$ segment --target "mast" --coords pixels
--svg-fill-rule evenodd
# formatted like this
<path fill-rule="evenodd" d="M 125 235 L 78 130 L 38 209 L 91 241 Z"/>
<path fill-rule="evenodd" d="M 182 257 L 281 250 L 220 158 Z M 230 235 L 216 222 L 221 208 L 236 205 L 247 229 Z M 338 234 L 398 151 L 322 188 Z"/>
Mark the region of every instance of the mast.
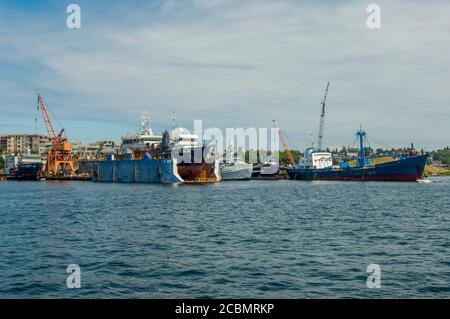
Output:
<path fill-rule="evenodd" d="M 357 133 L 357 135 L 359 139 L 360 149 L 360 153 L 359 166 L 361 167 L 365 167 L 366 165 L 365 151 L 364 142 L 366 136 L 366 132 L 360 126 L 360 130 Z"/>

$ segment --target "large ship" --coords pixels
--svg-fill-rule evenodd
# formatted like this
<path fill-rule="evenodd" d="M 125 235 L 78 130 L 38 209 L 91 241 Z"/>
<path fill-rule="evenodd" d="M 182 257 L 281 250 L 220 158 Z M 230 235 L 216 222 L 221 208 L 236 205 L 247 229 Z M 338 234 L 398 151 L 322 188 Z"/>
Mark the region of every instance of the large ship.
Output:
<path fill-rule="evenodd" d="M 219 169 L 219 161 L 213 151 L 214 147 L 215 146 L 203 144 L 203 142 L 199 142 L 199 137 L 196 135 L 191 133 L 186 129 L 180 128 L 172 130 L 170 150 L 171 158 L 176 160 L 179 174 L 185 183 L 204 183 L 217 182 L 221 180 L 221 175 Z"/>
<path fill-rule="evenodd" d="M 287 173 L 291 179 L 300 180 L 332 180 L 355 181 L 416 181 L 422 177 L 427 159 L 427 155 L 418 155 L 414 149 L 411 149 L 408 154 L 404 154 L 397 159 L 383 163 L 371 165 L 366 155 L 366 148 L 364 145 L 366 138 L 366 134 L 364 130 L 360 129 L 356 134 L 359 141 L 359 156 L 354 164 L 347 162 L 340 162 L 338 167 L 333 166 L 332 157 L 331 153 L 322 151 L 312 148 L 307 149 L 303 157 L 299 160 L 298 165 L 287 168 Z"/>

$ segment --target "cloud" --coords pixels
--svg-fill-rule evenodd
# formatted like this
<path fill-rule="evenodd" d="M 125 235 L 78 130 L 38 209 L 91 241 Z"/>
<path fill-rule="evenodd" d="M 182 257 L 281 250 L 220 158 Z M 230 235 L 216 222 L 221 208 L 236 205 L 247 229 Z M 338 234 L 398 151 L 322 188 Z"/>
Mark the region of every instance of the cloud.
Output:
<path fill-rule="evenodd" d="M 320 100 L 327 81 L 331 81 L 325 132 L 325 144 L 336 145 L 348 139 L 361 123 L 378 139 L 399 147 L 415 140 L 418 145 L 443 146 L 447 144 L 450 93 L 446 87 L 450 79 L 450 56 L 449 21 L 446 17 L 450 4 L 443 2 L 379 1 L 382 11 L 382 29 L 369 31 L 365 25 L 367 4 L 359 1 L 318 3 L 309 1 L 195 1 L 114 2 L 108 7 L 80 0 L 83 21 L 81 30 L 68 30 L 65 26 L 65 10 L 56 2 L 40 13 L 26 12 L 20 8 L 8 8 L 8 17 L 0 15 L 0 71 L 1 95 L 9 102 L 0 106 L 0 112 L 9 116 L 11 121 L 20 121 L 16 112 L 27 112 L 34 101 L 33 86 L 37 81 L 68 131 L 84 126 L 87 131 L 94 122 L 111 123 L 111 130 L 98 137 L 118 139 L 123 132 L 116 131 L 121 123 L 132 128 L 142 111 L 149 111 L 156 128 L 170 127 L 170 111 L 175 110 L 181 123 L 186 126 L 192 125 L 194 119 L 203 119 L 206 126 L 229 127 L 268 127 L 275 116 L 293 148 L 304 148 L 309 141 L 309 132 L 318 130 Z"/>

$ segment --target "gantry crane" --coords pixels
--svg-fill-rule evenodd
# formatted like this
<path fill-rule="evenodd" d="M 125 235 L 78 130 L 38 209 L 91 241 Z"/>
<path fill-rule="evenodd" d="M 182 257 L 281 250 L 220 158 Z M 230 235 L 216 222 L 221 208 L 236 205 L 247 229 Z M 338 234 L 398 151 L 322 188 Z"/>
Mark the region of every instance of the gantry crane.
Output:
<path fill-rule="evenodd" d="M 329 87 L 329 83 L 328 81 L 326 88 L 323 100 L 321 104 L 322 106 L 321 114 L 320 118 L 320 122 L 318 140 L 318 144 L 317 142 L 318 150 L 321 151 L 322 150 L 323 134 L 324 129 L 325 111 L 325 104 Z"/>
<path fill-rule="evenodd" d="M 285 141 L 284 135 L 279 128 L 277 123 L 275 119 L 273 119 L 273 123 L 275 128 L 278 129 L 279 137 L 282 144 L 284 148 L 290 162 L 292 166 L 296 165 L 296 163 L 290 150 L 286 140 Z"/>
<path fill-rule="evenodd" d="M 47 156 L 47 162 L 45 168 L 45 172 L 46 176 L 66 176 L 74 174 L 74 167 L 72 157 L 73 157 L 71 144 L 62 136 L 64 132 L 64 128 L 61 129 L 60 133 L 56 135 L 44 102 L 38 88 L 36 88 L 37 100 L 37 108 L 41 110 L 48 134 L 52 144 L 51 149 L 49 149 Z"/>

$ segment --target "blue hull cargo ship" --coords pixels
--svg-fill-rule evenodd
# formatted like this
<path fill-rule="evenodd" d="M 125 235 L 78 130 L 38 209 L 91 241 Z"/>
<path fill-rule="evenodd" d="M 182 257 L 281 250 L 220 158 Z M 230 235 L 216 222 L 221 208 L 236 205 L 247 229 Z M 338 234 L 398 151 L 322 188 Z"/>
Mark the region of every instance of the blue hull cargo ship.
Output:
<path fill-rule="evenodd" d="M 331 153 L 317 151 L 311 148 L 306 150 L 305 155 L 299 161 L 298 165 L 288 168 L 287 173 L 291 179 L 300 180 L 332 180 L 355 181 L 416 181 L 422 177 L 428 156 L 423 155 L 419 155 L 413 150 L 407 155 L 395 160 L 379 164 L 370 165 L 365 155 L 366 151 L 364 144 L 366 133 L 362 130 L 358 130 L 357 134 L 360 146 L 360 155 L 355 166 L 351 166 L 346 162 L 340 163 L 338 168 L 333 166 Z"/>

